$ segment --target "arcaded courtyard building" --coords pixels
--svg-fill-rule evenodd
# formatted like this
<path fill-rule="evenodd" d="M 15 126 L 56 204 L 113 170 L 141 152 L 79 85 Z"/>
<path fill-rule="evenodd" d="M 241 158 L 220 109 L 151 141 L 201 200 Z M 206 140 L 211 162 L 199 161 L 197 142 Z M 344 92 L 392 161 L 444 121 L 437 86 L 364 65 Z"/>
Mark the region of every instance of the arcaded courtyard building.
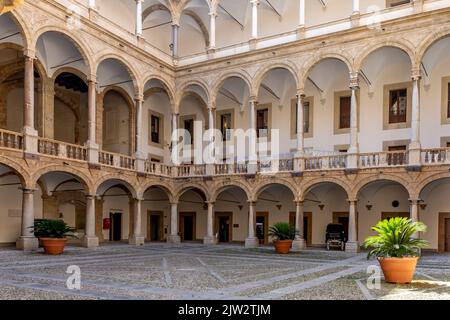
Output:
<path fill-rule="evenodd" d="M 127 241 L 138 246 L 146 241 L 202 241 L 206 244 L 234 242 L 253 247 L 270 243 L 268 228 L 277 222 L 289 222 L 299 230 L 294 249 L 324 245 L 326 225 L 335 222 L 344 223 L 348 236 L 347 250 L 355 253 L 376 222 L 385 217 L 406 216 L 426 223 L 429 232 L 419 235 L 430 242 L 430 249 L 441 252 L 450 251 L 450 41 L 450 0 L 330 0 L 326 1 L 280 0 L 273 1 L 245 0 L 26 0 L 24 5 L 0 16 L 0 242 L 29 250 L 39 245 L 28 228 L 36 218 L 63 219 L 80 233 L 80 246 L 95 247 L 110 241 Z M 201 133 L 214 127 L 224 133 L 225 147 L 234 149 L 238 137 L 227 134 L 227 129 L 256 129 L 259 138 L 246 140 L 246 149 L 259 151 L 241 161 L 232 154 L 224 154 L 225 163 L 202 163 L 191 157 L 183 157 L 180 165 L 171 155 L 175 142 L 171 131 L 181 127 L 195 136 L 182 142 L 188 150 L 198 148 L 209 141 L 200 141 L 195 126 L 199 120 Z M 276 140 L 281 158 L 263 156 L 262 142 Z"/>

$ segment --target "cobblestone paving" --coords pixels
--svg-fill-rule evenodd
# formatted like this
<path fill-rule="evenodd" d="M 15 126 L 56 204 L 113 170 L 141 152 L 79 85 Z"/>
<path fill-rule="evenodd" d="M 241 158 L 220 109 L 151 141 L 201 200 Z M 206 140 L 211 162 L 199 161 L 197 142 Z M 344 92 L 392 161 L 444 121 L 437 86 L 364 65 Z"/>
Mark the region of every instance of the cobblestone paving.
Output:
<path fill-rule="evenodd" d="M 368 266 L 377 264 L 373 261 L 367 261 L 363 253 L 357 255 L 319 250 L 307 250 L 301 253 L 284 256 L 278 255 L 270 248 L 248 250 L 238 246 L 224 245 L 209 247 L 198 244 L 169 245 L 161 243 L 135 247 L 123 244 L 105 245 L 94 250 L 68 246 L 64 255 L 52 257 L 39 253 L 26 253 L 9 248 L 0 248 L 0 299 L 164 299 L 234 299 L 238 300 L 259 299 L 394 299 L 450 299 L 450 255 L 427 254 L 421 259 L 414 282 L 406 287 L 387 284 L 381 279 L 380 286 L 373 288 L 368 281 Z M 68 290 L 66 283 L 70 274 L 66 273 L 67 268 L 74 265 L 81 269 L 81 290 Z"/>

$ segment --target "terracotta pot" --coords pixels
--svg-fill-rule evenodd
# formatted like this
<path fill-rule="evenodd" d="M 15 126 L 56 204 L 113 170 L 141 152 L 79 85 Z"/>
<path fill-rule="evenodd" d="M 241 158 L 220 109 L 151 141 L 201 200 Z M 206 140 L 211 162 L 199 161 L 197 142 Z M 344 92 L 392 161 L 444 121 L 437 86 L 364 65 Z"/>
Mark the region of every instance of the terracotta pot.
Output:
<path fill-rule="evenodd" d="M 41 241 L 44 248 L 44 252 L 47 254 L 54 255 L 58 255 L 63 253 L 64 252 L 64 248 L 67 241 L 67 239 L 63 238 L 59 239 L 55 238 L 40 238 Z"/>
<path fill-rule="evenodd" d="M 385 281 L 389 283 L 402 284 L 407 284 L 412 282 L 418 260 L 418 257 L 406 257 L 402 258 L 377 258 L 383 271 L 385 277 Z"/>
<path fill-rule="evenodd" d="M 293 241 L 291 240 L 280 240 L 278 241 L 273 241 L 273 243 L 275 247 L 277 253 L 282 254 L 287 254 L 289 253 L 292 246 Z"/>

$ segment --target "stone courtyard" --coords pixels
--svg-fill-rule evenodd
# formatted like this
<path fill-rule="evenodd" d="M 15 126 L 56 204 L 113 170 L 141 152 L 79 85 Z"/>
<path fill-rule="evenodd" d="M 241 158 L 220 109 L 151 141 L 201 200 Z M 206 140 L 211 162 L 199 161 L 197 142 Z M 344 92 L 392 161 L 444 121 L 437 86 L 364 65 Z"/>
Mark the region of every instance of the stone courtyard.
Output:
<path fill-rule="evenodd" d="M 287 256 L 276 255 L 271 247 L 249 250 L 236 245 L 223 245 L 208 247 L 198 244 L 174 245 L 159 243 L 136 247 L 123 244 L 104 245 L 93 251 L 69 245 L 64 255 L 53 257 L 39 253 L 24 253 L 11 248 L 0 248 L 0 299 L 48 299 L 52 300 L 91 299 L 148 299 L 169 300 L 176 299 L 195 300 L 222 299 L 226 300 L 315 299 L 327 300 L 424 299 L 450 299 L 450 255 L 425 254 L 419 264 L 414 283 L 406 286 L 388 285 L 381 278 L 381 286 L 374 290 L 368 283 L 368 266 L 378 264 L 373 261 L 367 261 L 365 252 L 357 255 L 335 251 L 329 252 L 318 249 L 311 249 Z M 81 273 L 81 290 L 69 290 L 65 284 L 70 274 L 66 273 L 68 266 L 79 266 Z"/>

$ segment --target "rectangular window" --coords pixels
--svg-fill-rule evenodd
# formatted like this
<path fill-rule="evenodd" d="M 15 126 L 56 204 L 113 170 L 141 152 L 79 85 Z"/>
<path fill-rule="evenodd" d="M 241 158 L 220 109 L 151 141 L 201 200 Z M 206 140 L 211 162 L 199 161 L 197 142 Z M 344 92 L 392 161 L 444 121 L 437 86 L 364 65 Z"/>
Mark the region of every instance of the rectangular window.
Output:
<path fill-rule="evenodd" d="M 230 113 L 225 113 L 227 114 L 223 114 L 220 116 L 221 134 L 222 132 L 223 141 L 229 141 L 231 138 L 231 131 L 230 131 L 232 128 L 232 114 Z"/>
<path fill-rule="evenodd" d="M 159 117 L 152 115 L 151 116 L 151 142 L 159 144 L 160 142 L 160 126 L 161 122 Z"/>
<path fill-rule="evenodd" d="M 447 142 L 446 144 L 447 148 L 450 148 L 450 142 Z"/>
<path fill-rule="evenodd" d="M 257 110 L 257 136 L 258 138 L 263 137 L 268 137 L 269 123 L 269 110 L 267 109 L 259 109 L 261 110 Z"/>
<path fill-rule="evenodd" d="M 303 106 L 303 133 L 309 133 L 310 131 L 310 104 L 308 101 L 304 101 Z M 297 122 L 298 112 L 298 104 L 296 104 L 295 111 L 295 132 L 297 135 L 298 131 L 298 126 Z"/>
<path fill-rule="evenodd" d="M 389 124 L 406 123 L 407 119 L 407 89 L 393 90 L 389 91 Z"/>
<path fill-rule="evenodd" d="M 185 145 L 189 145 L 193 144 L 194 138 L 194 119 L 187 119 L 185 120 L 184 121 L 184 128 L 186 131 L 184 141 L 185 141 Z"/>
<path fill-rule="evenodd" d="M 161 160 L 156 158 L 151 158 L 151 162 L 157 163 L 161 163 Z"/>
<path fill-rule="evenodd" d="M 387 0 L 386 8 L 387 7 L 393 7 L 409 3 L 412 1 L 409 0 Z"/>
<path fill-rule="evenodd" d="M 351 103 L 351 98 L 350 96 L 346 96 L 344 97 L 340 97 L 340 103 L 339 124 L 339 128 L 342 129 L 346 129 L 350 128 L 350 123 Z"/>

